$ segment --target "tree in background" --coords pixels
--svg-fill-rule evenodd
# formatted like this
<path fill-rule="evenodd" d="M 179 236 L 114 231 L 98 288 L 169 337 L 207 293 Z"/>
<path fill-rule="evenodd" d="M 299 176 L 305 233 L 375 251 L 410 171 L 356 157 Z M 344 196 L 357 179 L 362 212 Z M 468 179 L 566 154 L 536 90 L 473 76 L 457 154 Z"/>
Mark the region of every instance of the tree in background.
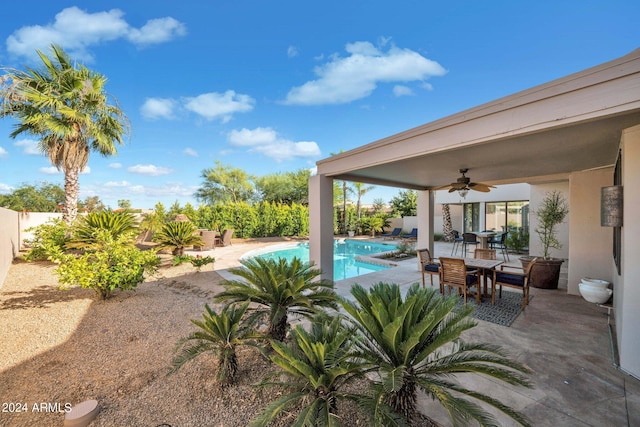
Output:
<path fill-rule="evenodd" d="M 364 195 L 375 188 L 375 186 L 367 185 L 363 183 L 359 182 L 352 182 L 353 192 L 356 196 L 357 200 L 356 209 L 358 222 L 361 218 L 361 200 Z"/>
<path fill-rule="evenodd" d="M 99 198 L 98 196 L 87 197 L 84 201 L 79 201 L 79 208 L 80 208 L 87 212 L 98 212 L 106 210 L 106 206 L 104 204 Z"/>
<path fill-rule="evenodd" d="M 63 203 L 65 197 L 63 188 L 58 185 L 45 182 L 38 185 L 23 184 L 12 192 L 6 195 L 0 195 L 0 206 L 17 211 L 46 212 L 57 212 L 59 205 Z"/>
<path fill-rule="evenodd" d="M 131 204 L 130 200 L 126 199 L 119 199 L 117 203 L 119 208 L 127 210 L 131 209 Z"/>
<path fill-rule="evenodd" d="M 375 200 L 374 198 L 372 209 L 374 214 L 376 214 L 383 213 L 386 207 L 386 204 L 383 198 L 376 198 Z"/>
<path fill-rule="evenodd" d="M 12 70 L 0 77 L 0 117 L 12 116 L 18 121 L 11 135 L 12 139 L 26 132 L 40 138 L 39 150 L 48 156 L 53 165 L 64 172 L 65 201 L 62 209 L 64 222 L 70 224 L 76 219 L 79 189 L 78 178 L 80 173 L 87 165 L 91 150 L 106 156 L 117 154 L 116 144 L 122 144 L 124 135 L 128 132 L 128 122 L 123 112 L 115 105 L 110 105 L 105 91 L 106 77 L 81 65 L 75 66 L 68 55 L 58 45 L 51 45 L 52 59 L 40 51 L 36 51 L 44 65 L 44 69 L 38 70 L 27 67 L 26 71 Z"/>
<path fill-rule="evenodd" d="M 307 169 L 300 169 L 294 172 L 276 173 L 254 178 L 256 190 L 262 202 L 273 202 L 287 204 L 297 203 L 304 205 L 308 205 L 308 182 L 311 172 Z"/>
<path fill-rule="evenodd" d="M 390 203 L 393 215 L 400 215 L 401 217 L 410 216 L 415 216 L 417 213 L 417 192 L 414 190 L 401 190 L 397 196 L 393 197 Z"/>
<path fill-rule="evenodd" d="M 202 186 L 196 191 L 195 195 L 197 199 L 205 203 L 214 204 L 231 202 L 248 201 L 252 199 L 254 191 L 250 175 L 240 168 L 236 168 L 229 165 L 224 165 L 220 161 L 216 161 L 215 167 L 202 170 L 201 176 L 204 180 Z"/>

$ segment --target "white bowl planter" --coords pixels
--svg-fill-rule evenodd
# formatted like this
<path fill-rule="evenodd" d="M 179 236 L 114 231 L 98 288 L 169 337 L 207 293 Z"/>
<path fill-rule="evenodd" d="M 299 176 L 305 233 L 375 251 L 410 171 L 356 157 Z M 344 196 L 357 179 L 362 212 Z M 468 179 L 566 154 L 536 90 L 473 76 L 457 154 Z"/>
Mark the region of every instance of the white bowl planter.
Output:
<path fill-rule="evenodd" d="M 579 289 L 580 293 L 585 300 L 589 302 L 598 304 L 602 304 L 609 300 L 611 296 L 613 291 L 610 289 L 592 285 L 587 283 L 579 283 Z"/>
<path fill-rule="evenodd" d="M 610 282 L 604 280 L 596 279 L 588 277 L 585 277 L 581 279 L 581 283 L 600 288 L 605 289 L 609 287 Z"/>

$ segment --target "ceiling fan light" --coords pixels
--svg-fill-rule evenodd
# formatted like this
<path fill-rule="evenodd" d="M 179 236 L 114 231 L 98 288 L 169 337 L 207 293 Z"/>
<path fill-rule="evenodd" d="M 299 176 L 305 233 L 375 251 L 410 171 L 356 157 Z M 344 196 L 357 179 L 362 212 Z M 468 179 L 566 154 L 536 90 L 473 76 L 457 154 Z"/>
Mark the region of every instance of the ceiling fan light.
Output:
<path fill-rule="evenodd" d="M 464 199 L 468 193 L 468 188 L 463 188 L 458 190 L 459 195 Z"/>

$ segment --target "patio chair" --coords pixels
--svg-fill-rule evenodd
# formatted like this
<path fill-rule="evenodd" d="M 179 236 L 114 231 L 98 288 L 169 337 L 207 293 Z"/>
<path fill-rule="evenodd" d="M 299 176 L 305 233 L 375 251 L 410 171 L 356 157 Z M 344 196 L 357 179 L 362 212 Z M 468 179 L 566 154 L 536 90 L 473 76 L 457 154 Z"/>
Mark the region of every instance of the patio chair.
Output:
<path fill-rule="evenodd" d="M 422 275 L 422 283 L 423 289 L 425 286 L 425 274 L 429 274 L 431 286 L 433 286 L 433 275 L 439 275 L 439 263 L 433 258 L 431 256 L 429 249 L 423 248 L 425 249 L 418 249 L 416 250 L 420 264 L 421 271 Z M 440 285 L 440 292 L 443 293 L 442 285 Z"/>
<path fill-rule="evenodd" d="M 495 304 L 495 287 L 499 285 L 499 296 L 501 299 L 503 286 L 522 290 L 523 294 L 522 303 L 522 311 L 524 311 L 529 299 L 529 284 L 532 270 L 537 259 L 535 257 L 529 264 L 526 270 L 522 271 L 522 268 L 502 265 L 500 269 L 494 269 L 492 285 L 492 304 Z M 522 272 L 508 272 L 504 270 L 507 268 L 516 270 L 520 270 Z"/>
<path fill-rule="evenodd" d="M 462 243 L 463 251 L 463 257 L 466 257 L 468 252 L 468 247 L 471 245 L 478 245 L 479 243 L 475 234 L 471 233 L 463 233 L 462 237 L 463 239 Z"/>
<path fill-rule="evenodd" d="M 467 295 L 469 294 L 474 296 L 478 305 L 481 301 L 481 288 L 480 281 L 477 270 L 473 271 L 468 271 L 463 259 L 455 258 L 444 258 L 440 257 L 440 281 L 443 298 L 444 300 L 444 287 L 447 286 L 457 288 L 459 293 L 462 293 L 465 307 L 467 300 Z M 475 286 L 476 292 L 469 292 L 469 288 Z"/>
<path fill-rule="evenodd" d="M 509 233 L 504 232 L 499 235 L 494 236 L 494 238 L 489 241 L 490 248 L 495 249 L 500 249 L 502 253 L 503 257 L 506 261 L 509 261 L 508 249 L 506 243 L 506 239 Z"/>
<path fill-rule="evenodd" d="M 462 238 L 457 230 L 452 230 L 453 238 L 454 236 L 452 251 L 450 256 L 454 256 L 463 241 L 463 238 Z"/>
<path fill-rule="evenodd" d="M 225 247 L 231 245 L 231 239 L 234 232 L 234 229 L 227 229 L 223 231 L 223 232 L 220 239 L 220 244 Z"/>
<path fill-rule="evenodd" d="M 392 239 L 398 237 L 402 231 L 402 228 L 394 228 L 392 232 L 380 234 L 380 236 L 385 238 L 386 239 Z"/>
<path fill-rule="evenodd" d="M 413 228 L 410 234 L 402 234 L 400 237 L 403 239 L 417 239 L 418 230 L 417 228 Z"/>

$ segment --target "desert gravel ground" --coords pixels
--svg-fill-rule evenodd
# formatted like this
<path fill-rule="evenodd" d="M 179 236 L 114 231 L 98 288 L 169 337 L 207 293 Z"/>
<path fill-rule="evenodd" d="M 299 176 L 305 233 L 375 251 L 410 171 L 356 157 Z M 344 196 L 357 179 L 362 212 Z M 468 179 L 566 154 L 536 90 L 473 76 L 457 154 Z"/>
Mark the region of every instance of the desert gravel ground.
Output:
<path fill-rule="evenodd" d="M 97 399 L 101 411 L 91 426 L 243 426 L 280 394 L 278 390 L 254 387 L 265 374 L 275 370 L 255 349 L 244 348 L 239 351 L 239 378 L 236 386 L 221 391 L 215 379 L 216 359 L 210 355 L 203 355 L 185 365 L 175 374 L 166 376 L 176 341 L 195 329 L 188 319 L 200 318 L 205 303 L 211 303 L 213 295 L 220 291 L 222 278 L 210 265 L 197 272 L 190 264 L 160 268 L 158 277 L 151 278 L 133 291 L 117 292 L 107 301 L 99 301 L 91 290 L 76 288 L 60 290 L 54 273 L 55 265 L 45 262 L 28 263 L 18 259 L 12 265 L 0 291 L 0 400 L 7 412 L 0 412 L 0 426 L 63 426 L 65 408 L 89 399 Z M 343 407 L 341 413 L 345 426 L 367 425 L 362 415 L 354 407 Z M 292 419 L 290 413 L 276 425 L 289 425 Z"/>

